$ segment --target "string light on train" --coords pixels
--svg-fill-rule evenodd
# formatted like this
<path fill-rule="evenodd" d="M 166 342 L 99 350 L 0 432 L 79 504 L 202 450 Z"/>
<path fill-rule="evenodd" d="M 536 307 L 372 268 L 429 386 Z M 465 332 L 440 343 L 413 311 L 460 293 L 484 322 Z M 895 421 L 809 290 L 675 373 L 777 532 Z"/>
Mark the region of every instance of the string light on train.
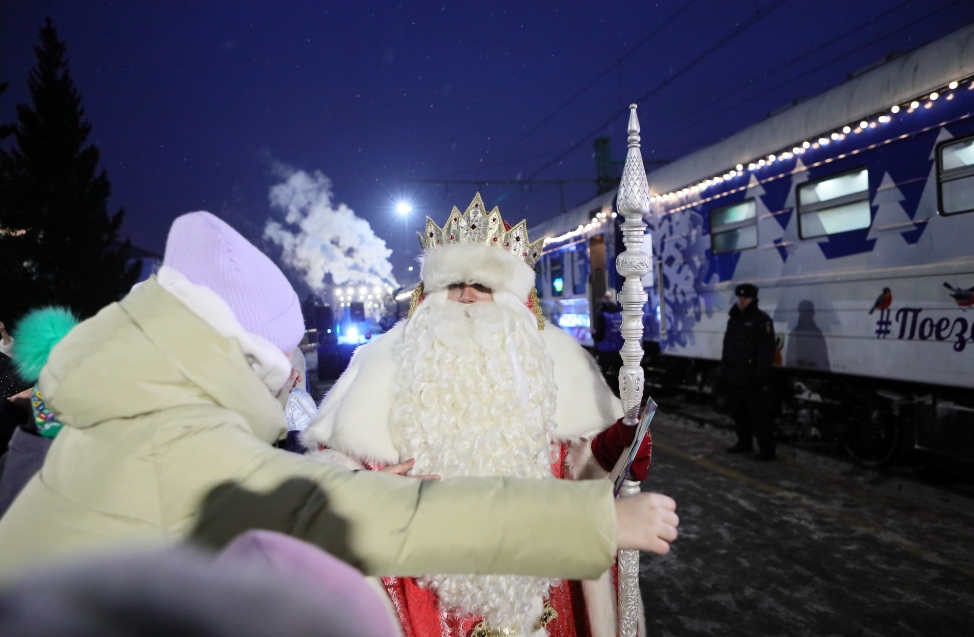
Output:
<path fill-rule="evenodd" d="M 720 175 L 708 177 L 696 183 L 671 192 L 659 194 L 651 194 L 650 203 L 660 202 L 702 191 L 713 186 L 743 175 L 745 172 L 755 172 L 778 161 L 783 161 L 829 144 L 834 141 L 840 141 L 850 134 L 858 134 L 868 129 L 874 129 L 879 125 L 888 123 L 893 120 L 887 112 L 882 112 L 871 121 L 867 119 L 861 120 L 855 128 L 850 124 L 843 126 L 839 129 L 825 134 L 815 140 L 806 140 L 794 146 L 790 152 L 786 150 L 753 160 L 746 164 L 738 163 L 734 169 Z M 974 80 L 969 78 L 959 81 L 952 81 L 942 89 L 930 93 L 924 97 L 912 100 L 907 104 L 894 104 L 888 109 L 888 113 L 895 114 L 902 112 L 909 115 L 921 107 L 927 109 L 932 108 L 935 102 L 942 96 L 946 100 L 952 100 L 955 94 L 947 92 L 957 90 L 963 81 L 968 83 L 967 90 L 974 90 Z"/>
<path fill-rule="evenodd" d="M 553 243 L 557 243 L 582 235 L 586 234 L 600 227 L 610 219 L 616 218 L 617 212 L 612 212 L 603 211 L 596 214 L 590 222 L 580 225 L 575 229 L 558 236 L 545 239 L 545 245 Z"/>

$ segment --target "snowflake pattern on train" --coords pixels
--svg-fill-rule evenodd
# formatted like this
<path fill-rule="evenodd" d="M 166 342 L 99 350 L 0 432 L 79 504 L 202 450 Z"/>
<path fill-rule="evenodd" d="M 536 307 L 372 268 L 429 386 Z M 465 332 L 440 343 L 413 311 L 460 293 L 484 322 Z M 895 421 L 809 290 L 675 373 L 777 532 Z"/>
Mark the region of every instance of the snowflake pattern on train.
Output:
<path fill-rule="evenodd" d="M 663 290 L 666 332 L 665 347 L 684 346 L 694 342 L 693 328 L 703 315 L 711 316 L 722 308 L 716 306 L 716 299 L 711 295 L 699 294 L 700 288 L 711 283 L 717 274 L 712 271 L 708 258 L 709 240 L 704 231 L 704 221 L 698 211 L 691 210 L 684 214 L 652 215 L 648 218 L 654 242 L 654 250 L 663 263 Z"/>

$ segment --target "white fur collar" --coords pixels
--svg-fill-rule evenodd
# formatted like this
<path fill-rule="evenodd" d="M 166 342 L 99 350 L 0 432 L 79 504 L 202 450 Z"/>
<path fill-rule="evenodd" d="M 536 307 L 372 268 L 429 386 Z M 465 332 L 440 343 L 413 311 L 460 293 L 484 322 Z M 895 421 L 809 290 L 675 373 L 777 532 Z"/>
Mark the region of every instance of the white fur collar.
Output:
<path fill-rule="evenodd" d="M 225 300 L 207 287 L 192 283 L 183 274 L 168 266 L 162 266 L 156 276 L 160 285 L 225 338 L 236 338 L 251 367 L 272 393 L 278 392 L 286 382 L 291 372 L 291 364 L 287 356 L 268 340 L 258 335 L 247 332 L 236 318 L 232 310 Z"/>
<path fill-rule="evenodd" d="M 399 462 L 400 458 L 389 431 L 389 423 L 392 406 L 392 389 L 396 368 L 393 355 L 395 343 L 402 337 L 405 326 L 404 320 L 386 334 L 357 349 L 348 368 L 323 401 L 315 419 L 303 434 L 303 440 L 310 449 L 320 444 L 343 452 L 357 459 L 384 464 Z M 541 333 L 549 354 L 552 358 L 557 391 L 555 436 L 557 441 L 568 441 L 597 434 L 622 416 L 621 404 L 607 386 L 591 356 L 570 336 L 556 327 L 550 325 Z"/>

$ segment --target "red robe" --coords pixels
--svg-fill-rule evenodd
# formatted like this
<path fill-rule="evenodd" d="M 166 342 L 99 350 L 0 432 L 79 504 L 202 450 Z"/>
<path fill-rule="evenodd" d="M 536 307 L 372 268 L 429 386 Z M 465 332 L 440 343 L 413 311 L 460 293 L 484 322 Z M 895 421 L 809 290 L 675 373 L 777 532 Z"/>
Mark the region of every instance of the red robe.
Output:
<path fill-rule="evenodd" d="M 480 616 L 470 615 L 462 616 L 455 611 L 451 612 L 440 608 L 438 596 L 431 590 L 420 587 L 415 578 L 381 578 L 398 616 L 404 637 L 469 637 L 474 629 L 482 620 Z M 548 635 L 552 637 L 589 637 L 591 633 L 580 580 L 561 580 L 559 584 L 550 588 L 548 601 L 558 615 L 547 626 Z M 560 446 L 560 457 L 552 465 L 552 474 L 559 479 L 564 479 L 568 444 L 563 442 Z M 381 467 L 369 467 L 376 470 Z"/>
<path fill-rule="evenodd" d="M 483 618 L 472 614 L 464 615 L 441 608 L 436 593 L 419 585 L 415 578 L 386 577 L 381 579 L 398 616 L 404 637 L 469 637 Z M 550 588 L 548 602 L 558 615 L 546 625 L 548 637 L 590 637 L 592 633 L 581 582 L 576 580 L 561 580 L 559 584 Z M 635 427 L 623 427 L 619 421 L 597 436 L 591 444 L 594 459 L 608 472 L 624 448 L 632 442 Z M 652 447 L 651 437 L 647 435 L 632 467 L 633 472 L 642 480 L 648 474 Z M 568 442 L 559 444 L 559 456 L 552 464 L 552 475 L 558 479 L 564 479 L 567 471 Z M 380 470 L 383 466 L 367 462 L 364 465 L 373 470 Z M 614 566 L 612 580 L 616 581 Z"/>

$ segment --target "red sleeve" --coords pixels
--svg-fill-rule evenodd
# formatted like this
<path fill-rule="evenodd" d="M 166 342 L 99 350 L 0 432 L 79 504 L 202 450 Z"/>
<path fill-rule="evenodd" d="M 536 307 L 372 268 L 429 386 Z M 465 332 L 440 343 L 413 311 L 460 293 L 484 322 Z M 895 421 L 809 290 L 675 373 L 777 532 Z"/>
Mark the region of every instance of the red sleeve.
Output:
<path fill-rule="evenodd" d="M 627 446 L 631 444 L 634 438 L 637 427 L 624 425 L 620 419 L 610 427 L 594 438 L 591 444 L 593 454 L 600 467 L 607 472 L 611 471 Z M 650 465 L 652 445 L 651 436 L 648 432 L 637 453 L 630 471 L 640 480 L 645 480 L 648 475 Z"/>

